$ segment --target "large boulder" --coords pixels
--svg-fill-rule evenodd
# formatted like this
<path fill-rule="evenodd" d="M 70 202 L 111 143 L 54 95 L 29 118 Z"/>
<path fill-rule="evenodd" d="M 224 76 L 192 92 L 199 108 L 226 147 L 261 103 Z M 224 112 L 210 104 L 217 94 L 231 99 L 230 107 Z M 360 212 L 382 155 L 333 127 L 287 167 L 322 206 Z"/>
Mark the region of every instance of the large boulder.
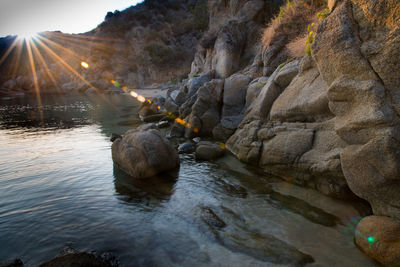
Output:
<path fill-rule="evenodd" d="M 311 68 L 304 70 L 293 80 L 293 75 L 298 73 L 294 71 L 297 65 L 288 68 L 284 68 L 276 75 L 274 82 L 284 89 L 290 82 L 290 84 L 276 100 L 271 107 L 270 115 L 271 121 L 286 121 L 311 122 L 324 120 L 333 116 L 329 109 L 327 93 L 329 87 L 323 79 L 315 65 Z M 309 57 L 305 57 L 303 61 L 309 61 Z M 308 63 L 307 62 L 303 62 L 303 65 Z"/>
<path fill-rule="evenodd" d="M 274 80 L 277 75 L 278 71 L 276 70 L 269 78 L 266 83 L 262 88 L 257 97 L 245 111 L 245 116 L 243 120 L 246 123 L 250 121 L 255 120 L 266 119 L 268 116 L 271 108 L 274 102 L 283 91 L 274 81 Z"/>
<path fill-rule="evenodd" d="M 245 75 L 239 74 L 235 74 L 226 79 L 225 80 L 223 95 L 223 104 L 220 124 L 213 130 L 213 135 L 218 139 L 225 140 L 232 134 L 243 119 L 243 111 L 245 104 L 247 87 L 251 80 L 251 77 Z"/>
<path fill-rule="evenodd" d="M 112 157 L 115 164 L 121 169 L 130 175 L 136 178 L 144 178 L 153 176 L 159 173 L 177 168 L 180 162 L 178 152 L 171 145 L 161 132 L 155 129 L 143 130 L 134 129 L 128 131 L 120 138 L 116 139 L 112 145 Z"/>
<path fill-rule="evenodd" d="M 203 160 L 210 160 L 218 158 L 224 155 L 224 147 L 223 149 L 220 145 L 207 141 L 201 141 L 197 144 L 195 153 L 196 159 Z"/>
<path fill-rule="evenodd" d="M 266 166 L 271 165 L 272 169 L 276 166 L 283 165 L 290 166 L 296 163 L 301 156 L 312 148 L 312 144 L 314 136 L 314 131 L 307 129 L 300 129 L 288 130 L 284 128 L 275 129 L 276 136 L 269 140 L 263 142 L 263 153 L 260 162 L 260 166 Z"/>
<path fill-rule="evenodd" d="M 191 78 L 188 82 L 188 97 L 190 97 L 197 93 L 197 90 L 207 82 L 208 82 L 213 78 L 214 74 L 213 72 L 209 72 L 207 73 L 201 74 Z M 179 105 L 180 103 L 178 102 L 177 104 Z"/>
<path fill-rule="evenodd" d="M 188 121 L 192 127 L 186 130 L 186 134 L 188 138 L 194 135 L 207 136 L 211 136 L 213 128 L 220 122 L 220 113 L 222 102 L 222 95 L 224 83 L 223 79 L 215 79 L 205 84 L 199 88 L 197 94 L 197 98 L 191 109 Z"/>
<path fill-rule="evenodd" d="M 368 216 L 361 220 L 356 229 L 355 242 L 364 253 L 375 260 L 387 266 L 400 266 L 400 223 L 389 217 L 381 216 Z"/>
<path fill-rule="evenodd" d="M 274 80 L 276 84 L 282 88 L 285 88 L 290 84 L 294 77 L 298 74 L 300 66 L 301 61 L 299 60 L 294 60 L 290 62 L 279 68 L 278 69 L 278 73 L 275 78 Z"/>
<path fill-rule="evenodd" d="M 267 83 L 268 79 L 268 77 L 261 77 L 254 79 L 249 85 L 246 94 L 246 103 L 245 107 L 248 107 L 256 98 L 265 84 Z"/>

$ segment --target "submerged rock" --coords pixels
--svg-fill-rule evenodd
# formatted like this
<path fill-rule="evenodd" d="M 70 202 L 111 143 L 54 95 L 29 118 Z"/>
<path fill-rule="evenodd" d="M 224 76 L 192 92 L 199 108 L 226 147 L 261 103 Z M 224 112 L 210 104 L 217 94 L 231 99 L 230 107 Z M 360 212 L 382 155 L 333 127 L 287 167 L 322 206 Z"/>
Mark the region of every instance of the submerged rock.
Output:
<path fill-rule="evenodd" d="M 223 245 L 232 251 L 241 253 L 262 261 L 278 264 L 288 264 L 291 266 L 305 266 L 306 264 L 314 262 L 314 260 L 310 255 L 303 253 L 285 242 L 271 235 L 261 234 L 257 232 L 247 231 L 237 231 L 234 233 L 229 234 L 221 231 L 218 235 L 218 239 L 221 243 Z"/>
<path fill-rule="evenodd" d="M 207 141 L 201 141 L 197 144 L 196 149 L 196 159 L 203 160 L 209 160 L 218 158 L 224 155 L 224 149 L 222 148 L 218 145 L 214 143 Z"/>
<path fill-rule="evenodd" d="M 194 152 L 196 148 L 194 144 L 189 141 L 179 145 L 178 148 L 178 152 L 181 154 L 186 153 L 190 153 Z"/>
<path fill-rule="evenodd" d="M 226 208 L 222 207 L 222 211 L 218 211 L 218 216 L 213 209 L 206 207 L 202 207 L 200 216 L 202 221 L 206 223 L 212 233 L 218 242 L 232 252 L 244 254 L 260 261 L 277 264 L 288 264 L 291 266 L 304 266 L 308 263 L 314 262 L 314 260 L 311 256 L 301 252 L 295 247 L 271 235 L 250 230 L 249 227 L 243 219 L 232 211 Z M 235 223 L 232 224 L 228 224 L 224 221 L 233 216 Z"/>
<path fill-rule="evenodd" d="M 109 267 L 113 266 L 99 257 L 96 257 L 96 255 L 83 252 L 80 252 L 76 253 L 72 253 L 60 256 L 55 257 L 55 258 L 43 263 L 38 266 L 40 267 Z"/>
<path fill-rule="evenodd" d="M 201 218 L 207 225 L 213 229 L 220 229 L 225 227 L 226 225 L 226 223 L 219 217 L 218 217 L 212 209 L 207 207 L 202 207 L 201 210 Z"/>
<path fill-rule="evenodd" d="M 115 164 L 124 171 L 135 178 L 144 178 L 153 176 L 159 173 L 177 168 L 180 164 L 178 153 L 171 145 L 168 140 L 164 137 L 160 131 L 155 129 L 143 130 L 134 129 L 126 132 L 122 138 L 115 140 L 112 146 L 112 157 Z"/>

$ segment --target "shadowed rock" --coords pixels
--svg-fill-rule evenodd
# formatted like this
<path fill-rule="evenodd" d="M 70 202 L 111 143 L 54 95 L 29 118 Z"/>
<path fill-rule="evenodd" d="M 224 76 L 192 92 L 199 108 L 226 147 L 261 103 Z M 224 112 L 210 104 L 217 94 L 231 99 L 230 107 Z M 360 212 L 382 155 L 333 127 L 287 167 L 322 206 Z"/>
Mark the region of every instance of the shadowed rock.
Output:
<path fill-rule="evenodd" d="M 127 173 L 136 178 L 144 178 L 153 176 L 159 173 L 177 168 L 179 165 L 179 160 L 178 153 L 171 145 L 161 132 L 155 129 L 143 130 L 133 129 L 125 133 L 123 137 L 115 140 L 112 146 L 112 156 L 114 163 Z"/>
<path fill-rule="evenodd" d="M 17 259 L 10 259 L 12 260 L 8 260 L 0 262 L 0 267 L 23 267 L 24 265 L 22 261 L 23 260 Z"/>

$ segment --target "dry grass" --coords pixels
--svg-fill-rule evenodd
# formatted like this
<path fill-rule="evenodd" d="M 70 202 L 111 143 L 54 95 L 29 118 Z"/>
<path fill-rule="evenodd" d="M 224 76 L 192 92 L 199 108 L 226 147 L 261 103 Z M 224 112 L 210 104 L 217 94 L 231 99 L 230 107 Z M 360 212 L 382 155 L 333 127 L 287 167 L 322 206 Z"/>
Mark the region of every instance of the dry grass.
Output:
<path fill-rule="evenodd" d="M 294 58 L 298 58 L 303 56 L 305 54 L 306 48 L 306 43 L 308 36 L 308 34 L 304 34 L 291 41 L 287 44 L 286 43 L 286 47 L 289 53 L 290 57 Z"/>
<path fill-rule="evenodd" d="M 288 50 L 294 55 L 299 55 L 301 48 L 304 48 L 303 53 L 305 50 L 305 43 L 301 44 L 301 40 L 306 40 L 304 36 L 307 34 L 307 27 L 309 24 L 319 22 L 315 14 L 326 6 L 326 0 L 293 0 L 288 2 L 280 8 L 280 12 L 276 15 L 264 30 L 262 41 L 264 47 L 267 47 L 276 40 L 283 36 L 288 37 Z"/>

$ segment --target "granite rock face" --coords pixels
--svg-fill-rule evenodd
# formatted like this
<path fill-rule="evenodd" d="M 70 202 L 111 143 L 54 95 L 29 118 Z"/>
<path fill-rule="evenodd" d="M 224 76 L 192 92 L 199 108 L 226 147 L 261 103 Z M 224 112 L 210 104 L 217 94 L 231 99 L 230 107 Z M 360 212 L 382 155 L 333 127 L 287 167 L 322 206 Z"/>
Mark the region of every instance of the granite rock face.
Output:
<path fill-rule="evenodd" d="M 261 167 L 267 172 L 278 176 L 296 184 L 313 188 L 329 196 L 344 199 L 352 198 L 353 196 L 348 187 L 341 168 L 340 154 L 346 144 L 336 133 L 334 129 L 334 116 L 329 109 L 327 96 L 328 86 L 322 78 L 315 63 L 311 57 L 305 57 L 300 61 L 294 61 L 276 70 L 269 78 L 257 97 L 245 112 L 245 117 L 237 130 L 227 141 L 227 148 L 241 160 Z"/>
<path fill-rule="evenodd" d="M 342 152 L 340 157 L 344 174 L 351 190 L 359 196 L 367 200 L 372 206 L 374 214 L 389 216 L 400 220 L 400 151 L 399 88 L 400 78 L 399 64 L 395 64 L 394 60 L 399 58 L 400 39 L 399 35 L 400 27 L 398 23 L 400 3 L 396 1 L 366 1 L 358 0 L 338 3 L 330 16 L 320 24 L 312 49 L 315 60 L 322 76 L 329 86 L 328 93 L 329 106 L 335 117 L 335 131 L 348 144 Z"/>
<path fill-rule="evenodd" d="M 227 143 L 227 148 L 243 161 L 262 166 L 265 170 L 288 180 L 314 188 L 328 195 L 341 198 L 347 198 L 354 194 L 367 200 L 372 206 L 374 214 L 400 219 L 400 154 L 399 87 L 400 77 L 399 64 L 394 64 L 399 58 L 399 26 L 400 4 L 395 1 L 373 1 L 356 0 L 352 1 L 328 1 L 331 12 L 327 18 L 321 21 L 312 46 L 312 57 L 304 57 L 301 63 L 290 63 L 294 67 L 284 71 L 285 66 L 274 71 L 258 94 L 245 111 L 244 119 Z M 277 40 L 269 49 L 278 49 L 280 40 Z M 297 65 L 298 71 L 297 76 L 295 69 Z M 294 73 L 287 76 L 283 73 Z"/>

